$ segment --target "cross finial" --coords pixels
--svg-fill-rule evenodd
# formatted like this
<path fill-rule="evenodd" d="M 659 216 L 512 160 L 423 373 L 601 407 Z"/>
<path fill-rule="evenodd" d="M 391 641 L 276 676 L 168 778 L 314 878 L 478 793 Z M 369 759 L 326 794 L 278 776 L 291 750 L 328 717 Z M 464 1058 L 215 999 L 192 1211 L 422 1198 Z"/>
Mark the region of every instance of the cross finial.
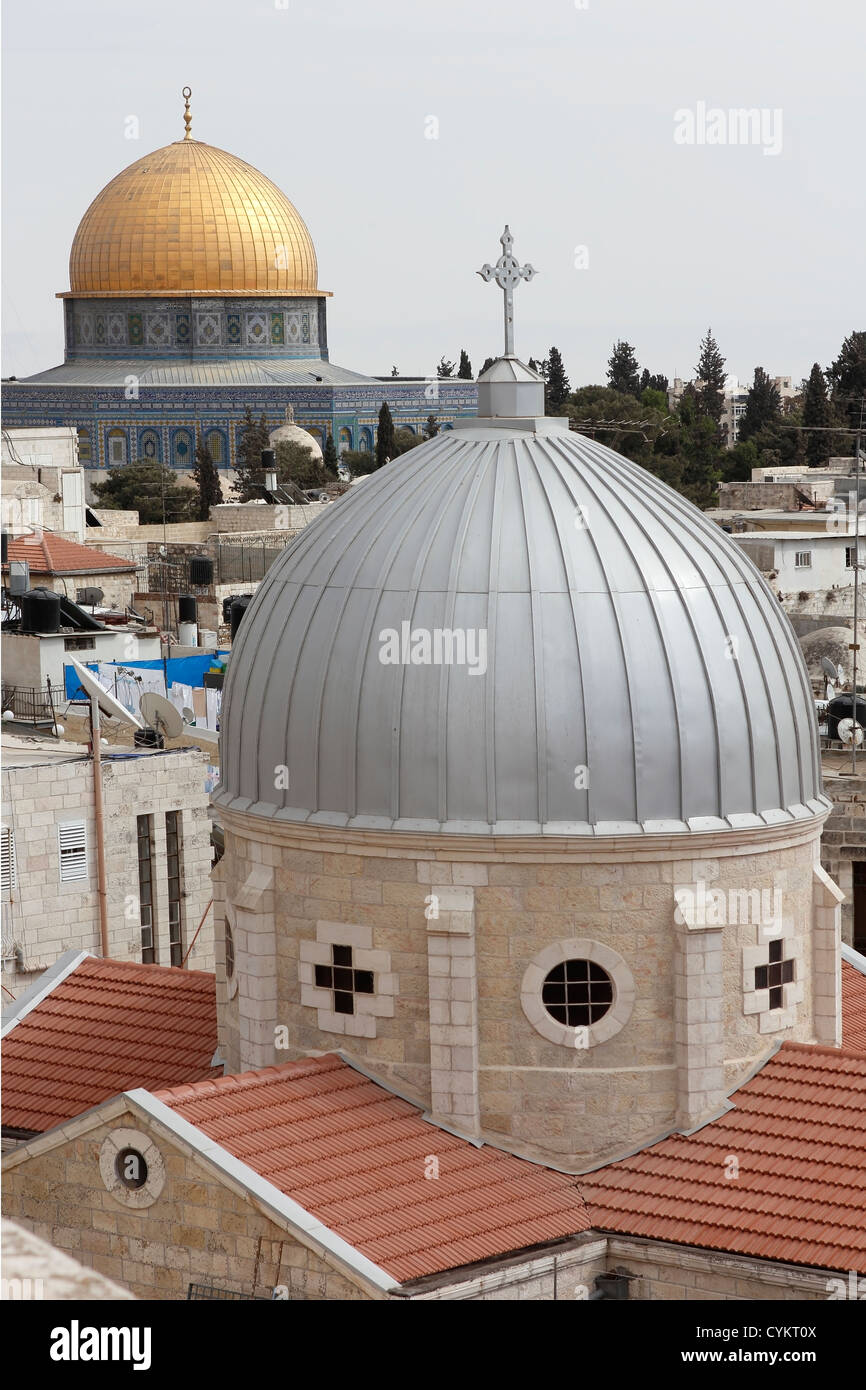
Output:
<path fill-rule="evenodd" d="M 185 110 L 184 114 L 185 130 L 184 140 L 191 140 L 191 118 L 190 107 L 191 89 L 187 86 L 182 89 L 182 93 L 185 103 Z"/>
<path fill-rule="evenodd" d="M 513 237 L 507 224 L 500 239 L 504 251 L 494 267 L 487 263 L 477 272 L 488 283 L 492 278 L 504 293 L 505 356 L 514 355 L 513 308 L 513 290 L 523 280 L 530 281 L 537 272 L 529 262 L 521 267 L 512 252 Z"/>

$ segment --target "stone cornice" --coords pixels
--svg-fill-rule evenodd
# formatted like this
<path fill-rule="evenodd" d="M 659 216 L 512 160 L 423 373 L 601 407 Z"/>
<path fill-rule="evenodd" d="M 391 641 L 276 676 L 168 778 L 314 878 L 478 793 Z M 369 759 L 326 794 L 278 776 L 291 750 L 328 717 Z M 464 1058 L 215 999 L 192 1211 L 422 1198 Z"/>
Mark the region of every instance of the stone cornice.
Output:
<path fill-rule="evenodd" d="M 707 857 L 715 858 L 790 848 L 816 839 L 830 811 L 787 823 L 718 831 L 609 836 L 491 836 L 350 829 L 276 820 L 214 805 L 215 816 L 224 827 L 243 838 L 306 852 L 313 846 L 326 852 L 450 861 L 534 863 L 656 862 L 661 859 L 680 860 Z"/>

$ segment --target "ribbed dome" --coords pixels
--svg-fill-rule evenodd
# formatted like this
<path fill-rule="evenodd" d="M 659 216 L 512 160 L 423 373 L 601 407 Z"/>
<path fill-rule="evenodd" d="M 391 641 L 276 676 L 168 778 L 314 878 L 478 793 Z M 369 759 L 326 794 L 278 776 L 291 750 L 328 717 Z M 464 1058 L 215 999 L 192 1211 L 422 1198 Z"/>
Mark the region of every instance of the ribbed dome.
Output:
<path fill-rule="evenodd" d="M 77 230 L 70 257 L 70 285 L 72 294 L 110 296 L 156 296 L 176 292 L 207 294 L 308 295 L 317 293 L 317 260 L 309 231 L 295 208 L 271 181 L 247 163 L 219 149 L 191 139 L 173 143 L 138 160 L 113 179 L 90 205 Z"/>
<path fill-rule="evenodd" d="M 439 435 L 365 480 L 304 531 L 270 570 L 244 620 L 229 667 L 222 717 L 222 780 L 216 802 L 257 814 L 336 825 L 476 833 L 610 834 L 743 827 L 824 813 L 812 696 L 800 651 L 788 620 L 751 562 L 714 522 L 636 464 L 550 420 L 507 423 L 478 419 Z M 475 665 L 382 664 L 406 622 L 410 630 L 461 629 L 475 633 Z M 479 629 L 486 632 L 486 671 L 481 672 Z"/>

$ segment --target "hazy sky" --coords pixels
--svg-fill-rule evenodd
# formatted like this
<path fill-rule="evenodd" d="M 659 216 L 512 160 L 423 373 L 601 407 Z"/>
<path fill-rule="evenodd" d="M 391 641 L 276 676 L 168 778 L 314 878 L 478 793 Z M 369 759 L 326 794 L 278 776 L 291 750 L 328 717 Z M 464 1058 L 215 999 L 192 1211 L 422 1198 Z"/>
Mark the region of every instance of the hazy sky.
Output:
<path fill-rule="evenodd" d="M 559 345 L 573 385 L 603 380 L 612 341 L 626 336 L 650 371 L 691 376 L 701 335 L 711 323 L 731 371 L 749 381 L 755 364 L 799 380 L 815 360 L 827 366 L 847 333 L 864 324 L 863 86 L 866 10 L 862 0 L 531 0 L 148 0 L 7 0 L 4 9 L 4 373 L 23 376 L 62 361 L 61 305 L 53 296 L 68 287 L 68 253 L 77 224 L 93 197 L 124 166 L 183 135 L 181 87 L 192 86 L 193 135 L 252 162 L 282 188 L 306 219 L 318 251 L 320 288 L 328 289 L 331 360 L 363 372 L 427 373 L 466 346 L 476 367 L 502 350 L 501 294 L 474 272 L 497 257 L 503 224 L 510 223 L 518 256 L 537 267 L 538 278 L 517 290 L 516 350 L 524 358 Z M 764 144 L 676 143 L 676 111 L 699 112 L 699 102 L 711 109 L 763 108 Z M 129 115 L 140 120 L 140 139 L 124 138 Z"/>

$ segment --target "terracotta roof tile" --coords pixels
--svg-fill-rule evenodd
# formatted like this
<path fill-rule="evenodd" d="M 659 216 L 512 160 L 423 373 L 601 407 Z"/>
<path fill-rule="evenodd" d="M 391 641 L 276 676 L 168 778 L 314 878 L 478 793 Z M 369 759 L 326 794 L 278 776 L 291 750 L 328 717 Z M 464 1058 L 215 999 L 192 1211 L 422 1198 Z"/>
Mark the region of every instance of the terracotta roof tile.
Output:
<path fill-rule="evenodd" d="M 217 1045 L 215 976 L 204 972 L 87 957 L 9 1031 L 3 1043 L 2 1123 L 5 1127 L 43 1132 L 126 1090 L 143 1087 L 151 1090 L 185 1081 L 197 1081 L 220 1073 L 210 1065 Z"/>
<path fill-rule="evenodd" d="M 282 1066 L 163 1091 L 159 1099 L 285 1193 L 398 1280 L 409 1280 L 587 1230 L 590 1222 L 573 1177 L 528 1162 L 486 1145 L 479 1147 L 428 1123 L 418 1108 L 388 1091 L 333 1055 L 287 1063 Z M 439 1178 L 424 1177 L 430 1155 L 439 1159 Z"/>
<path fill-rule="evenodd" d="M 10 537 L 8 543 L 8 561 L 27 561 L 31 574 L 93 574 L 104 571 L 135 570 L 135 564 L 129 560 L 61 537 L 51 532 L 45 531 L 19 537 Z"/>
<path fill-rule="evenodd" d="M 693 1134 L 673 1136 L 633 1156 L 578 1179 L 594 1228 L 830 1269 L 866 1271 L 866 1052 L 787 1043 L 731 1098 L 734 1108 Z M 726 1177 L 726 1162 L 732 1154 L 739 1162 L 739 1177 Z"/>
<path fill-rule="evenodd" d="M 843 1046 L 866 1051 L 866 975 L 843 959 L 842 966 L 842 992 Z"/>

